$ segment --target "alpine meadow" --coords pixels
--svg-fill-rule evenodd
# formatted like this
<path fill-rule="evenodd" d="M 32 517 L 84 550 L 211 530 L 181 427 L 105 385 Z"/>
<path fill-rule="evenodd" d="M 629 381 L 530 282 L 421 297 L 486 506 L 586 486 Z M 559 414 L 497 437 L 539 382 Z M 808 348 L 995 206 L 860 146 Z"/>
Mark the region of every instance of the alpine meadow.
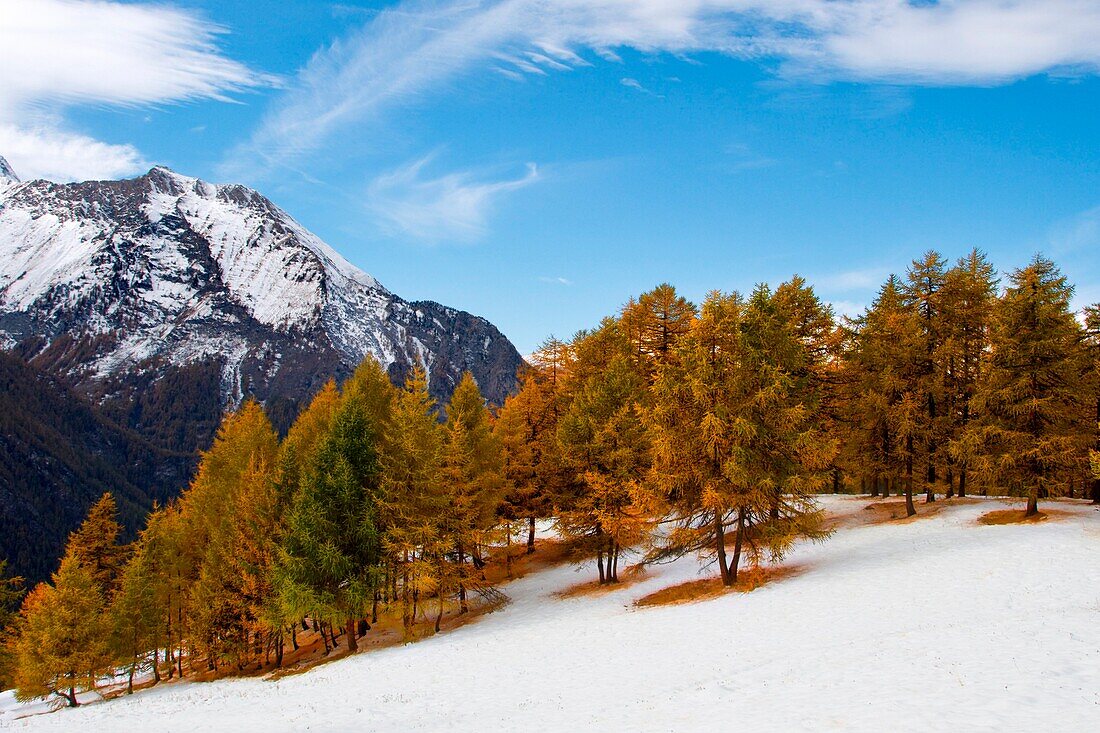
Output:
<path fill-rule="evenodd" d="M 1090 0 L 712 0 L 405 0 L 216 2 L 212 0 L 0 0 L 0 482 L 0 729 L 18 731 L 563 731 L 1091 731 L 1100 729 L 1100 34 L 1100 4 Z"/>

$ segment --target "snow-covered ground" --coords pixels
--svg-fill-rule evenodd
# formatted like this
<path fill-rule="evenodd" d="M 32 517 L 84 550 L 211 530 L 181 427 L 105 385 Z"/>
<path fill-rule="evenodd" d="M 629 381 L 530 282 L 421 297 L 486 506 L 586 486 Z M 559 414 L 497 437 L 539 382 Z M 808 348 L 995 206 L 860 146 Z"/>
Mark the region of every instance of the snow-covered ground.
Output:
<path fill-rule="evenodd" d="M 590 568 L 559 567 L 529 576 L 506 586 L 513 603 L 475 623 L 418 643 L 361 654 L 276 681 L 245 679 L 165 685 L 105 703 L 15 721 L 7 698 L 0 699 L 0 728 L 75 731 L 425 731 L 687 731 L 691 730 L 1032 731 L 1100 731 L 1100 510 L 1078 503 L 1045 504 L 1068 514 L 1033 525 L 978 526 L 977 516 L 1005 505 L 995 500 L 946 507 L 940 514 L 916 521 L 859 525 L 867 499 L 828 497 L 826 507 L 853 520 L 824 544 L 798 546 L 788 560 L 802 571 L 747 593 L 676 606 L 635 608 L 632 601 L 660 588 L 698 577 L 698 564 L 690 559 L 652 569 L 645 580 L 605 594 L 560 598 L 554 593 L 593 576 Z"/>

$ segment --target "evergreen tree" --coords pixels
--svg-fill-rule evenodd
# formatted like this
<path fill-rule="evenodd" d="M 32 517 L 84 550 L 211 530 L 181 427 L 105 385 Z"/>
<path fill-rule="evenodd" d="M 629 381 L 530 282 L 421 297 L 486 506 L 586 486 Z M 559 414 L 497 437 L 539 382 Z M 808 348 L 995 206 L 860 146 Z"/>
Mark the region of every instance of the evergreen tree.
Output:
<path fill-rule="evenodd" d="M 985 379 L 978 389 L 973 402 L 981 418 L 970 431 L 964 451 L 991 480 L 1011 493 L 1028 497 L 1026 516 L 1036 515 L 1038 498 L 1062 493 L 1074 475 L 1081 475 L 1083 458 L 1091 435 L 1080 429 L 1086 403 L 1081 386 L 1086 367 L 1081 328 L 1070 309 L 1072 289 L 1053 262 L 1038 255 L 1027 267 L 1012 272 L 1010 286 L 996 306 L 992 336 L 992 359 Z"/>
<path fill-rule="evenodd" d="M 356 620 L 362 617 L 378 583 L 381 559 L 381 542 L 378 519 L 381 473 L 379 450 L 381 410 L 392 408 L 392 385 L 372 378 L 357 381 L 344 391 L 328 432 L 319 443 L 315 457 L 304 467 L 300 483 L 287 516 L 285 533 L 275 566 L 274 581 L 282 608 L 288 617 L 310 616 L 316 621 L 346 625 L 348 650 L 356 650 Z M 368 366 L 356 374 L 370 376 L 375 371 Z"/>

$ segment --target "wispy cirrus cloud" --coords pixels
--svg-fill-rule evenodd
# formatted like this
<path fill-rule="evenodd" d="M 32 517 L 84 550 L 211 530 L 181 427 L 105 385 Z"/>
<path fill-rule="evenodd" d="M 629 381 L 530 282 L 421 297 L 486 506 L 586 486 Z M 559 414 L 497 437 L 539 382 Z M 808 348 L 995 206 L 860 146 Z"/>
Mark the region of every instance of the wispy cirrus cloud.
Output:
<path fill-rule="evenodd" d="M 539 281 L 544 283 L 568 287 L 574 285 L 573 281 L 567 278 L 559 276 L 539 276 Z"/>
<path fill-rule="evenodd" d="M 262 168 L 282 165 L 313 151 L 346 127 L 382 116 L 394 106 L 413 104 L 454 84 L 461 76 L 481 70 L 519 80 L 597 63 L 622 63 L 622 49 L 686 56 L 708 51 L 768 63 L 781 75 L 812 81 L 848 80 L 900 84 L 999 84 L 1046 72 L 1096 73 L 1100 67 L 1100 3 L 1090 0 L 945 0 L 917 3 L 906 0 L 484 0 L 406 0 L 376 14 L 358 30 L 317 53 L 247 142 L 233 153 L 229 164 Z"/>
<path fill-rule="evenodd" d="M 216 42 L 223 29 L 195 12 L 161 3 L 126 3 L 103 0 L 0 0 L 0 150 L 26 178 L 45 177 L 57 180 L 110 177 L 131 173 L 146 164 L 139 152 L 130 145 L 105 143 L 70 129 L 57 110 L 76 105 L 144 106 L 202 99 L 227 99 L 232 93 L 274 81 L 221 54 Z"/>
<path fill-rule="evenodd" d="M 433 176 L 427 171 L 437 156 L 433 153 L 377 177 L 370 183 L 367 193 L 367 205 L 383 229 L 389 233 L 432 243 L 451 241 L 472 242 L 486 233 L 488 215 L 501 197 L 529 185 L 538 179 L 539 173 L 535 164 L 528 164 L 525 173 L 518 177 L 490 179 L 482 172 L 468 170 Z"/>

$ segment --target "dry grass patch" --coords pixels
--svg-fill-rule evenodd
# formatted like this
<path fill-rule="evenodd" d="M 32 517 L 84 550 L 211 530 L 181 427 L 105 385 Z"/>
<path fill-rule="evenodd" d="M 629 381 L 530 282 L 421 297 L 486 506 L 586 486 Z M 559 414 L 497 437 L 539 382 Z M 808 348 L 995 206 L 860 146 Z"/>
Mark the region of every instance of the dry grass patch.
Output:
<path fill-rule="evenodd" d="M 724 586 L 719 578 L 708 578 L 690 581 L 656 591 L 637 600 L 634 605 L 641 607 L 675 605 L 705 600 L 733 592 L 745 593 L 750 592 L 768 583 L 799 574 L 806 569 L 801 565 L 784 565 L 782 566 L 762 566 L 746 569 L 739 572 L 737 582 L 731 587 Z"/>
<path fill-rule="evenodd" d="M 502 585 L 510 581 L 519 579 L 533 573 L 568 562 L 570 550 L 568 543 L 554 539 L 538 539 L 535 544 L 535 552 L 527 554 L 525 544 L 515 544 L 508 547 L 494 549 L 483 571 L 486 582 L 495 585 Z"/>
<path fill-rule="evenodd" d="M 638 564 L 627 567 L 621 574 L 622 576 L 617 582 L 600 584 L 598 579 L 581 582 L 555 593 L 556 597 L 564 599 L 580 597 L 604 595 L 633 585 L 645 579 L 648 575 L 647 571 L 643 565 Z"/>
<path fill-rule="evenodd" d="M 924 503 L 923 498 L 914 497 L 914 506 L 916 514 L 908 517 L 904 499 L 891 501 L 880 501 L 871 503 L 864 508 L 867 518 L 864 524 L 876 524 L 897 521 L 914 521 L 936 515 L 944 510 L 948 506 L 958 502 L 954 499 L 948 501 L 941 498 L 930 504 Z"/>
<path fill-rule="evenodd" d="M 1024 523 L 1035 523 L 1044 521 L 1048 519 L 1049 513 L 1045 512 L 1040 512 L 1029 517 L 1025 515 L 1025 511 L 1018 509 L 1004 509 L 1002 510 L 995 510 L 982 515 L 977 520 L 979 524 L 990 526 Z"/>

